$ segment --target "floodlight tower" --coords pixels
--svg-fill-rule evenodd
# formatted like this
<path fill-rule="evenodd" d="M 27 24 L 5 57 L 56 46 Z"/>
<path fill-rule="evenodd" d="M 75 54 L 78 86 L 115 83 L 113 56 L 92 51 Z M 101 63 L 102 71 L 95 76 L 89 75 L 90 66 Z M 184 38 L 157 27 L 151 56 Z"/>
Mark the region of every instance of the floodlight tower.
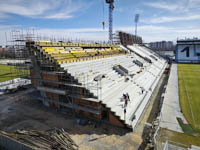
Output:
<path fill-rule="evenodd" d="M 139 20 L 139 14 L 136 14 L 135 17 L 135 36 L 137 36 L 137 24 Z"/>
<path fill-rule="evenodd" d="M 109 5 L 109 40 L 112 44 L 113 39 L 112 35 L 113 37 L 112 33 L 113 29 L 112 28 L 113 18 L 112 13 L 114 9 L 114 4 L 113 4 L 115 0 L 106 0 L 106 4 L 107 2 Z"/>

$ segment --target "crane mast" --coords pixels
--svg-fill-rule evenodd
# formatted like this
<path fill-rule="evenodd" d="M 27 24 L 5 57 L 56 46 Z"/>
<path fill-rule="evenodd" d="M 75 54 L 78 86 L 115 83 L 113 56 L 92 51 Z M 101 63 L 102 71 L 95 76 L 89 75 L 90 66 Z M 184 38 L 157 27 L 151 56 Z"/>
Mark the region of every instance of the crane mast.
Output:
<path fill-rule="evenodd" d="M 109 40 L 112 44 L 113 40 L 113 32 L 112 34 L 113 30 L 113 14 L 112 13 L 114 9 L 114 0 L 106 0 L 106 3 L 110 4 L 109 5 Z"/>

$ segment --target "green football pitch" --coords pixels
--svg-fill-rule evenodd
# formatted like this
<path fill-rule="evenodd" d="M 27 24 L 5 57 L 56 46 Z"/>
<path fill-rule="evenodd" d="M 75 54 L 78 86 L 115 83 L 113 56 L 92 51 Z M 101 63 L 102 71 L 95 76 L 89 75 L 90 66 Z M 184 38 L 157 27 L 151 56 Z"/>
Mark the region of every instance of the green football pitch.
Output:
<path fill-rule="evenodd" d="M 194 64 L 178 64 L 178 75 L 179 87 L 179 91 L 180 103 L 182 111 L 187 120 L 192 127 L 195 130 L 200 132 L 200 65 Z"/>
<path fill-rule="evenodd" d="M 14 66 L 4 65 L 0 65 L 0 82 L 6 81 L 9 80 L 16 78 L 22 77 L 30 73 L 29 72 L 28 70 L 22 70 L 24 69 L 19 70 L 15 69 L 15 68 Z"/>

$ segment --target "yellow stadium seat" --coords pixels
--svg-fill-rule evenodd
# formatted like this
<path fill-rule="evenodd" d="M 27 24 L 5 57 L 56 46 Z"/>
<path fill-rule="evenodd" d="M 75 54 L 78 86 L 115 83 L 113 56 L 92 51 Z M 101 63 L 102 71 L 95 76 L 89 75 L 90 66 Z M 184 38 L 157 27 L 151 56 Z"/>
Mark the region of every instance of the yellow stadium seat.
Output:
<path fill-rule="evenodd" d="M 84 43 L 56 42 L 41 41 L 39 42 L 35 42 L 37 45 L 41 47 L 40 51 L 42 55 L 49 60 L 49 61 L 58 63 L 58 64 L 75 62 L 93 60 L 91 59 L 96 59 L 110 57 L 112 56 L 124 54 L 124 50 L 119 47 L 120 46 L 105 44 L 92 44 Z"/>

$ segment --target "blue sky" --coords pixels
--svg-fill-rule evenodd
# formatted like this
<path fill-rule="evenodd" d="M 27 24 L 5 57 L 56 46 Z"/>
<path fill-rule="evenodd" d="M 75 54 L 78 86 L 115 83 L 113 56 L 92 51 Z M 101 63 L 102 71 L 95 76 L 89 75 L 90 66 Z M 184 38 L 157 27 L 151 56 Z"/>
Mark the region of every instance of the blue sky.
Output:
<path fill-rule="evenodd" d="M 0 45 L 5 44 L 5 31 L 9 36 L 9 31 L 14 28 L 19 29 L 35 28 L 35 34 L 43 36 L 49 36 L 62 37 L 76 39 L 101 40 L 108 40 L 108 5 L 102 0 L 0 0 Z M 182 38 L 189 37 L 187 38 L 199 37 L 200 33 L 200 0 L 127 0 L 115 0 L 115 7 L 113 17 L 113 25 L 114 31 L 118 30 L 122 30 L 127 32 L 134 33 L 134 17 L 136 13 L 140 13 L 140 17 L 138 30 L 138 34 L 143 37 L 144 41 L 147 42 L 165 40 L 169 40 L 176 41 L 177 38 Z M 106 29 L 103 31 L 101 23 L 104 19 L 106 23 Z M 103 10 L 103 5 L 104 7 L 104 13 Z"/>

